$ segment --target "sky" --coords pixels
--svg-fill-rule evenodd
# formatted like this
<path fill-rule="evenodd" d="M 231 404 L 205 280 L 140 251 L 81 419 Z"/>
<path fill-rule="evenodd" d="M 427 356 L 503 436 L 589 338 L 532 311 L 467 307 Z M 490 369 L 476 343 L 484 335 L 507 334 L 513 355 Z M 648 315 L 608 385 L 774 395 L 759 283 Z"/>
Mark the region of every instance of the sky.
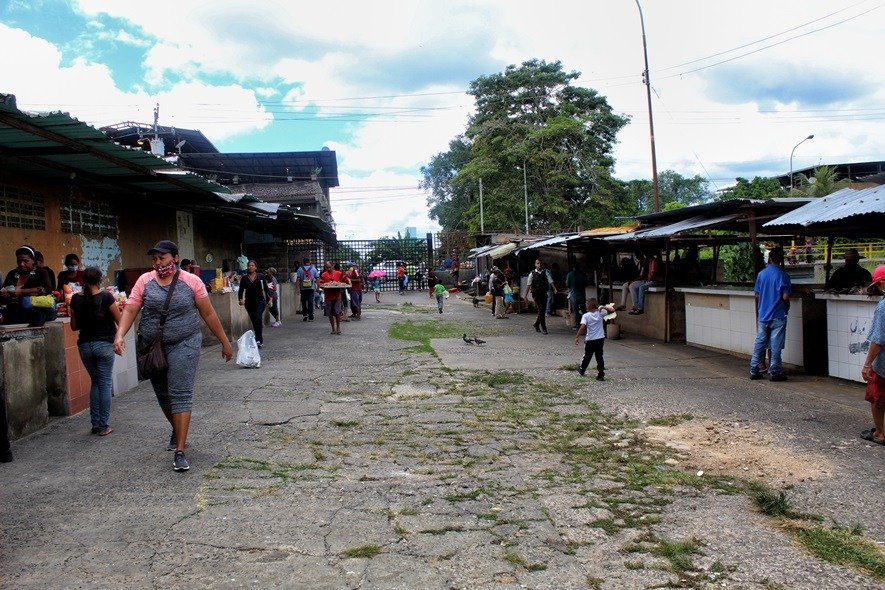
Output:
<path fill-rule="evenodd" d="M 564 69 L 582 73 L 575 84 L 596 89 L 616 111 L 632 118 L 617 137 L 615 176 L 624 180 L 652 177 L 640 17 L 635 0 L 561 0 L 549 3 L 509 0 L 336 1 L 330 3 L 264 0 L 155 0 L 149 3 L 120 0 L 0 0 L 0 92 L 16 94 L 19 108 L 28 111 L 64 111 L 95 126 L 131 121 L 151 123 L 155 104 L 160 104 L 160 124 L 200 130 L 223 152 L 336 150 L 340 185 L 330 192 L 338 239 L 371 239 L 416 227 L 420 236 L 439 227 L 427 214 L 426 194 L 419 188 L 421 167 L 465 129 L 474 104 L 465 92 L 472 80 L 533 58 L 562 62 Z M 658 169 L 707 178 L 711 191 L 730 186 L 735 178 L 788 174 L 791 151 L 795 170 L 822 164 L 885 160 L 885 69 L 881 61 L 885 24 L 885 1 L 747 0 L 738 3 L 703 0 L 642 0 L 649 64 Z"/>

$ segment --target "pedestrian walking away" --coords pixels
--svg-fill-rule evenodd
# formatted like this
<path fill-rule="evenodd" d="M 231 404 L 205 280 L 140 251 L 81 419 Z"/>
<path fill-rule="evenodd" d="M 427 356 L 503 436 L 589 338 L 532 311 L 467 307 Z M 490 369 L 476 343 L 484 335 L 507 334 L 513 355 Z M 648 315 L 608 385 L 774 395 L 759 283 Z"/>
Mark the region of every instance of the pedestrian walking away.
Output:
<path fill-rule="evenodd" d="M 586 297 L 587 275 L 583 272 L 581 268 L 577 266 L 566 275 L 566 285 L 568 289 L 568 295 L 570 318 L 572 325 L 572 329 L 577 330 L 579 327 L 581 319 L 587 310 L 586 303 Z"/>
<path fill-rule="evenodd" d="M 540 259 L 536 259 L 535 264 L 535 268 L 529 275 L 525 292 L 524 297 L 527 298 L 530 291 L 537 311 L 537 317 L 533 327 L 539 332 L 548 333 L 545 319 L 548 290 L 552 285 L 553 294 L 558 293 L 549 271 L 543 268 L 543 264 Z"/>
<path fill-rule="evenodd" d="M 263 317 L 266 307 L 272 302 L 271 293 L 263 276 L 257 272 L 257 261 L 249 260 L 247 264 L 247 273 L 241 279 L 238 293 L 239 305 L 244 306 L 248 314 L 252 324 L 258 346 L 263 347 Z"/>
<path fill-rule="evenodd" d="M 775 248 L 770 251 L 767 267 L 758 274 L 755 282 L 754 291 L 757 304 L 757 334 L 749 367 L 750 379 L 754 380 L 763 378 L 759 366 L 764 359 L 766 348 L 771 350 L 771 360 L 768 367 L 771 381 L 783 381 L 787 378 L 782 369 L 782 351 L 785 345 L 787 317 L 790 303 L 791 285 L 790 278 L 783 268 L 783 248 Z"/>
<path fill-rule="evenodd" d="M 149 250 L 154 270 L 140 276 L 132 289 L 114 339 L 114 351 L 121 356 L 125 353 L 125 337 L 139 313 L 143 312 L 139 325 L 137 339 L 137 350 L 146 350 L 159 334 L 167 369 L 151 376 L 150 380 L 159 404 L 173 431 L 166 450 L 174 450 L 173 469 L 180 472 L 190 469 L 184 452 L 191 419 L 194 386 L 202 339 L 200 318 L 222 345 L 221 357 L 228 362 L 233 356 L 233 349 L 210 302 L 205 286 L 195 274 L 177 272 L 178 248 L 172 241 L 162 240 Z"/>
<path fill-rule="evenodd" d="M 445 296 L 447 292 L 443 284 L 439 282 L 437 282 L 431 291 L 430 294 L 431 297 L 436 297 L 439 315 L 443 313 L 443 308 Z"/>
<path fill-rule="evenodd" d="M 351 285 L 349 289 L 350 297 L 350 303 L 351 317 L 356 320 L 361 320 L 361 313 L 363 290 L 363 278 L 358 265 L 352 264 L 345 275 Z"/>
<path fill-rule="evenodd" d="M 114 360 L 114 337 L 122 315 L 114 296 L 100 287 L 102 273 L 98 268 L 90 267 L 83 271 L 84 291 L 73 295 L 70 306 L 70 326 L 72 331 L 79 331 L 77 350 L 91 380 L 90 395 L 90 407 L 91 433 L 106 436 L 114 432 L 109 423 L 113 385 L 112 379 Z"/>
<path fill-rule="evenodd" d="M 597 380 L 603 381 L 605 377 L 605 367 L 603 349 L 605 340 L 604 323 L 604 317 L 609 314 L 614 313 L 615 309 L 612 304 L 597 307 L 599 303 L 595 297 L 588 300 L 589 311 L 582 316 L 578 330 L 575 336 L 575 346 L 583 335 L 585 340 L 585 350 L 578 373 L 583 376 L 593 357 L 596 356 L 597 368 Z"/>
<path fill-rule="evenodd" d="M 861 438 L 885 446 L 885 351 L 885 305 L 885 297 L 882 297 L 876 307 L 874 312 L 873 319 L 868 338 L 869 346 L 861 374 L 866 384 L 865 398 L 870 404 L 874 427 L 861 433 Z M 872 282 L 868 288 L 868 292 L 881 296 L 885 293 L 885 264 L 876 268 L 872 275 Z"/>
<path fill-rule="evenodd" d="M 314 310 L 316 306 L 314 300 L 316 289 L 316 283 L 319 276 L 319 271 L 311 262 L 310 257 L 304 257 L 302 265 L 296 270 L 296 280 L 300 295 L 301 307 L 301 313 L 305 322 L 314 320 Z"/>

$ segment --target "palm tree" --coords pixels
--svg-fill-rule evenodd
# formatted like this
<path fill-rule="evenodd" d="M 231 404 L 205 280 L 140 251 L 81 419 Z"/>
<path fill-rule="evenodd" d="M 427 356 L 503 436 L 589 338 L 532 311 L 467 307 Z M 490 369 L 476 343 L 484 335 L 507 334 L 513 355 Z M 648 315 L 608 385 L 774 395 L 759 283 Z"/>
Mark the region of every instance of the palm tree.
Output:
<path fill-rule="evenodd" d="M 809 177 L 802 173 L 797 174 L 797 183 L 794 191 L 802 195 L 810 197 L 823 197 L 843 188 L 849 187 L 850 179 L 840 179 L 835 167 L 825 166 L 814 167 L 813 177 Z"/>

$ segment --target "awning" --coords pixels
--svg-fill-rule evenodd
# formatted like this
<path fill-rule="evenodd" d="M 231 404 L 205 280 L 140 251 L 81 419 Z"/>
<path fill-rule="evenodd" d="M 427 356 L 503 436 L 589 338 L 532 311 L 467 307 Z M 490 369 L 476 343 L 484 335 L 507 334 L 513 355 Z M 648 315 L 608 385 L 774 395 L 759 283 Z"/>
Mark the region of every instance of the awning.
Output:
<path fill-rule="evenodd" d="M 764 227 L 780 227 L 793 225 L 805 227 L 817 224 L 822 224 L 841 221 L 851 217 L 875 214 L 885 214 L 885 186 L 878 186 L 866 189 L 858 190 L 847 188 L 837 191 L 827 196 L 816 199 L 801 207 L 764 224 Z"/>
<path fill-rule="evenodd" d="M 741 216 L 736 213 L 710 218 L 703 216 L 697 216 L 671 224 L 643 231 L 640 235 L 642 239 L 672 237 L 690 231 L 713 227 L 731 222 Z"/>
<path fill-rule="evenodd" d="M 500 245 L 494 244 L 490 245 L 471 249 L 471 253 L 467 258 L 477 258 L 483 256 L 485 256 L 487 252 L 493 249 L 498 247 Z"/>
<path fill-rule="evenodd" d="M 510 242 L 505 244 L 497 246 L 488 251 L 483 254 L 483 256 L 491 257 L 493 259 L 497 259 L 501 258 L 514 251 L 518 246 L 520 245 L 514 242 Z"/>
<path fill-rule="evenodd" d="M 517 252 L 545 247 L 551 247 L 565 244 L 565 242 L 572 238 L 579 237 L 578 234 L 571 233 L 564 235 L 560 235 L 536 241 L 524 246 L 521 246 L 516 250 Z"/>

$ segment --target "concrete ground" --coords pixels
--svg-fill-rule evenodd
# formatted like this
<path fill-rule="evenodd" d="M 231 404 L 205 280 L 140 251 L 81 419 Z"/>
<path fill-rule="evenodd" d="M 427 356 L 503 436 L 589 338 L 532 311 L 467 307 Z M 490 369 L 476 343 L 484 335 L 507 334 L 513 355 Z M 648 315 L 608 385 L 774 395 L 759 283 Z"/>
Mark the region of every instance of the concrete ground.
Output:
<path fill-rule="evenodd" d="M 341 337 L 332 335 L 322 315 L 312 323 L 288 320 L 280 329 L 267 329 L 260 370 L 222 363 L 218 346 L 203 349 L 188 447 L 189 473 L 174 473 L 165 447 L 170 432 L 147 383 L 115 398 L 110 421 L 117 432 L 103 439 L 90 434 L 88 412 L 55 421 L 39 433 L 12 444 L 16 462 L 0 465 L 0 588 L 441 588 L 884 588 L 885 583 L 857 570 L 818 559 L 800 547 L 786 522 L 762 515 L 739 489 L 756 478 L 787 494 L 794 511 L 819 516 L 822 524 L 859 525 L 873 542 L 885 542 L 881 494 L 885 480 L 885 450 L 856 437 L 871 422 L 860 384 L 793 374 L 786 383 L 747 380 L 746 360 L 681 345 L 667 345 L 629 337 L 606 343 L 606 382 L 579 377 L 574 370 L 582 352 L 562 318 L 549 318 L 550 336 L 535 333 L 529 314 L 496 321 L 485 307 L 452 297 L 441 316 L 427 295 L 385 293 L 381 306 L 367 299 L 362 320 L 343 324 Z M 417 342 L 390 338 L 389 327 L 411 321 L 432 340 L 433 353 L 409 351 Z M 463 343 L 462 332 L 488 341 L 481 348 Z"/>

